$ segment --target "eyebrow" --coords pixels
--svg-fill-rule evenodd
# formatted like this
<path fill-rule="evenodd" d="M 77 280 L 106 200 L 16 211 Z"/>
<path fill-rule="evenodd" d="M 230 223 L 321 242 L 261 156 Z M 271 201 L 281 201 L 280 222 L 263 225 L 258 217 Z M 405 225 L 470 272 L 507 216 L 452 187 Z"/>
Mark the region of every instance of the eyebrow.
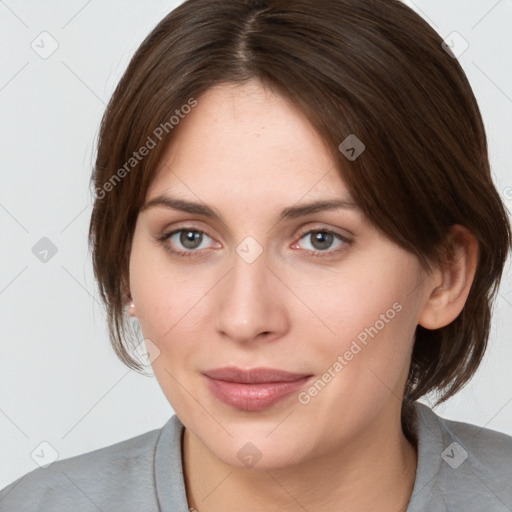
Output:
<path fill-rule="evenodd" d="M 309 203 L 288 207 L 282 210 L 279 216 L 279 221 L 298 218 L 310 214 L 326 211 L 344 209 L 351 209 L 358 212 L 360 209 L 356 203 L 350 199 L 326 199 L 324 200 L 317 200 Z M 183 211 L 188 213 L 200 215 L 223 222 L 222 216 L 218 210 L 207 205 L 182 199 L 175 198 L 164 195 L 160 195 L 152 199 L 142 206 L 141 212 L 156 207 L 162 207 L 170 209 Z"/>

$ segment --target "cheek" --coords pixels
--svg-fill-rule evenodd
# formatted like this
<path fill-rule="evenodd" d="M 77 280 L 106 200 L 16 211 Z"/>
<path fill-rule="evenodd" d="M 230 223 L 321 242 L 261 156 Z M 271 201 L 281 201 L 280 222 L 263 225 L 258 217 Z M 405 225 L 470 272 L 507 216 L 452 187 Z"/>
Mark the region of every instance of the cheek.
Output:
<path fill-rule="evenodd" d="M 137 287 L 137 313 L 144 335 L 152 340 L 158 345 L 166 345 L 178 339 L 182 342 L 194 339 L 196 329 L 200 332 L 197 321 L 198 315 L 205 315 L 204 306 L 201 302 L 208 290 L 206 286 L 193 280 L 182 280 L 176 276 L 171 279 L 167 276 L 156 275 L 152 276 L 146 274 L 146 278 Z"/>
<path fill-rule="evenodd" d="M 327 328 L 322 328 L 323 336 L 314 335 L 312 327 L 303 326 L 310 331 L 309 339 L 319 339 L 312 351 L 318 363 L 316 368 L 320 374 L 330 369 L 330 374 L 343 375 L 332 388 L 341 388 L 356 394 L 365 389 L 368 397 L 371 390 L 387 392 L 388 388 L 394 389 L 403 373 L 408 371 L 418 313 L 418 307 L 411 292 L 418 277 L 414 258 L 396 258 L 392 264 L 366 265 L 325 281 L 322 286 L 313 289 L 306 279 L 302 282 L 304 289 L 310 290 L 307 296 L 312 310 Z"/>
<path fill-rule="evenodd" d="M 176 333 L 193 323 L 194 316 L 201 307 L 201 300 L 208 291 L 208 279 L 197 279 L 197 273 L 189 272 L 185 273 L 170 263 L 167 255 L 162 248 L 156 249 L 143 242 L 136 232 L 134 238 L 130 260 L 130 288 L 136 307 L 136 313 L 141 325 L 144 335 L 159 345 Z"/>
<path fill-rule="evenodd" d="M 349 347 L 352 340 L 357 339 L 363 344 L 367 340 L 393 331 L 402 320 L 404 308 L 404 297 L 402 279 L 391 280 L 383 278 L 383 273 L 376 271 L 372 273 L 364 269 L 353 268 L 348 272 L 329 274 L 325 279 L 313 279 L 303 276 L 296 281 L 297 294 L 306 298 L 305 303 L 319 322 L 323 325 L 321 335 L 324 340 L 332 340 L 326 344 L 339 350 Z M 317 323 L 312 327 L 302 326 L 311 330 L 319 327 Z"/>

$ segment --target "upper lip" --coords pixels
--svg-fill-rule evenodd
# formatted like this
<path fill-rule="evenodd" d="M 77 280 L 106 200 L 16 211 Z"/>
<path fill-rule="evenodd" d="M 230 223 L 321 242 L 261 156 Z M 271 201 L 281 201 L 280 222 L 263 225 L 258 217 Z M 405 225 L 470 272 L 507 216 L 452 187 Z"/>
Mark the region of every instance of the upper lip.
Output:
<path fill-rule="evenodd" d="M 210 378 L 231 382 L 244 383 L 259 383 L 282 382 L 292 382 L 311 375 L 303 373 L 293 373 L 278 369 L 262 367 L 247 369 L 242 369 L 237 367 L 230 366 L 226 367 L 212 369 L 202 372 Z"/>

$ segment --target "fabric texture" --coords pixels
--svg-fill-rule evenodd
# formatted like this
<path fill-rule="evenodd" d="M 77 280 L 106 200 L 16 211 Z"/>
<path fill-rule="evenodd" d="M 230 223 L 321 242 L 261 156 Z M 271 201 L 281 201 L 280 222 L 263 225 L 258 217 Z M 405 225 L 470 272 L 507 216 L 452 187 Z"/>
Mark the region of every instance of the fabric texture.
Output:
<path fill-rule="evenodd" d="M 7 512 L 189 512 L 182 468 L 182 438 L 184 426 L 174 414 L 163 427 L 97 450 L 55 462 L 46 468 L 38 468 L 19 478 L 0 491 L 0 512 Z M 512 512 L 512 437 L 489 429 L 484 429 L 470 424 L 443 419 L 422 403 L 416 402 L 414 428 L 418 449 L 418 463 L 414 488 L 407 512 Z"/>

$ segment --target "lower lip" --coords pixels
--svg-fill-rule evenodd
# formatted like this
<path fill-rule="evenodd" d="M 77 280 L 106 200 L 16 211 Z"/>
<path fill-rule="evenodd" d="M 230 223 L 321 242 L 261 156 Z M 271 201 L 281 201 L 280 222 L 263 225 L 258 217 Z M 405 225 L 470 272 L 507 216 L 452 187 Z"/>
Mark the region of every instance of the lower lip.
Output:
<path fill-rule="evenodd" d="M 311 378 L 311 376 L 307 376 L 298 380 L 289 382 L 280 382 L 253 384 L 247 384 L 223 381 L 205 376 L 209 387 L 212 392 L 221 402 L 238 409 L 248 411 L 259 411 L 270 407 L 294 393 L 299 391 Z"/>

